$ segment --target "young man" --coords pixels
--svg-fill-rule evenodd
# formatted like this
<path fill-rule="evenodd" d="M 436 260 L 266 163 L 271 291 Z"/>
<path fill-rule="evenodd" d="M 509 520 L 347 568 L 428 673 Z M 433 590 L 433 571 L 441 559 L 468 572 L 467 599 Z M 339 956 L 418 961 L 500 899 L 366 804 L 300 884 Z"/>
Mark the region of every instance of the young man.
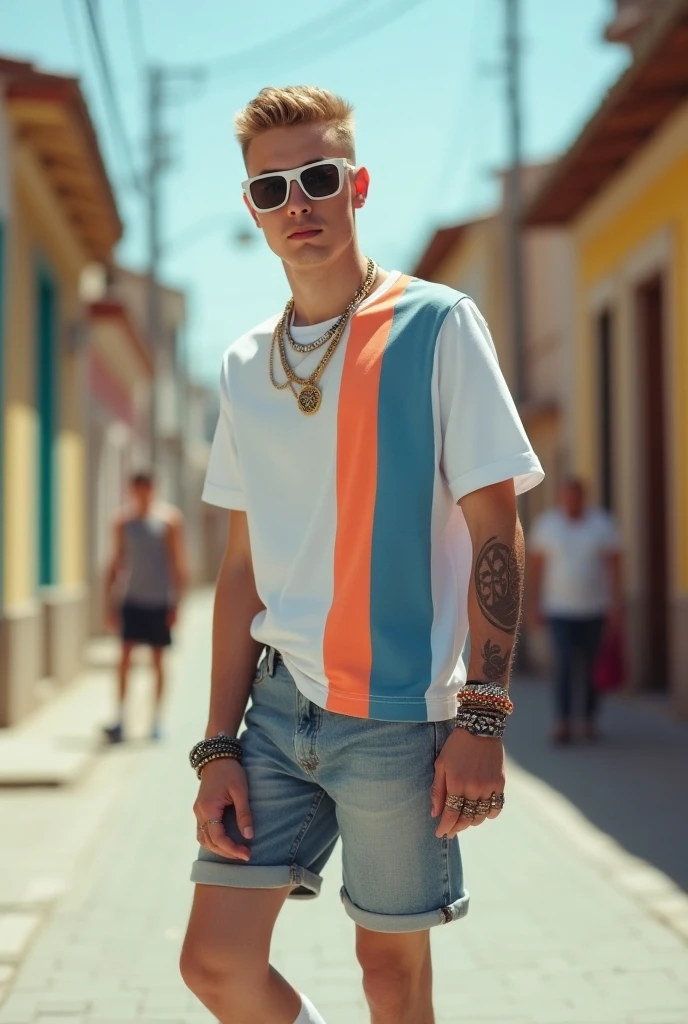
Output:
<path fill-rule="evenodd" d="M 603 508 L 587 507 L 585 485 L 578 477 L 569 477 L 562 483 L 559 507 L 546 510 L 534 522 L 529 538 L 529 577 L 528 604 L 530 622 L 533 627 L 548 624 L 554 648 L 556 664 L 555 706 L 557 722 L 551 739 L 558 745 L 569 743 L 572 738 L 571 722 L 573 707 L 574 671 L 580 667 L 585 739 L 594 740 L 597 736 L 598 695 L 593 682 L 593 668 L 605 630 L 617 627 L 621 621 L 623 600 L 621 539 L 613 517 Z"/>
<path fill-rule="evenodd" d="M 352 110 L 346 102 L 319 88 L 264 89 L 235 120 L 247 170 L 245 202 L 273 252 L 281 259 L 293 297 L 281 317 L 274 316 L 234 343 L 225 356 L 221 380 L 221 410 L 203 498 L 230 510 L 229 539 L 216 590 L 210 708 L 207 733 L 190 755 L 202 781 L 194 809 L 201 848 L 191 876 L 197 884 L 180 966 L 187 984 L 223 1024 L 322 1024 L 323 1016 L 268 964 L 272 929 L 286 897 L 318 895 L 321 871 L 340 835 L 343 841 L 343 904 L 357 926 L 356 947 L 373 1024 L 432 1024 L 429 927 L 458 919 L 468 911 L 456 834 L 498 814 L 504 799 L 502 731 L 510 705 L 506 690 L 520 607 L 524 554 L 515 496 L 543 478 L 504 382 L 485 322 L 469 299 L 449 289 L 381 270 L 360 253 L 355 216 L 366 204 L 370 175 L 355 161 Z M 457 715 L 456 694 L 466 675 L 459 659 L 469 623 L 473 642 L 469 675 L 476 689 Z M 235 738 L 250 695 L 251 702 L 240 744 Z"/>
<path fill-rule="evenodd" d="M 171 631 L 177 620 L 179 602 L 186 585 L 186 562 L 182 516 L 174 507 L 155 502 L 154 483 L 152 474 L 139 472 L 130 479 L 131 507 L 118 516 L 114 524 L 113 553 L 106 576 L 106 606 L 109 625 L 120 632 L 122 644 L 118 675 L 118 709 L 116 721 L 103 732 L 110 743 L 122 742 L 125 738 L 124 715 L 132 651 L 137 644 L 151 647 L 156 682 L 154 712 L 151 738 L 160 739 L 160 721 L 165 685 L 163 661 L 164 650 L 171 644 Z M 123 582 L 123 593 L 118 589 Z"/>

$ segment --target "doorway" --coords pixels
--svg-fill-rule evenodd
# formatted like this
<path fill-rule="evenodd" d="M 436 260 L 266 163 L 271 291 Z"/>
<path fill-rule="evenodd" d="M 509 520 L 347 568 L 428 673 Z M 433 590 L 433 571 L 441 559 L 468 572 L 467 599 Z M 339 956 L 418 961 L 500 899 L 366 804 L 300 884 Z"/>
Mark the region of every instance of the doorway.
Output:
<path fill-rule="evenodd" d="M 613 434 L 614 418 L 614 396 L 613 392 L 614 370 L 614 324 L 613 315 L 610 309 L 605 309 L 597 316 L 596 331 L 597 335 L 598 425 L 598 490 L 601 506 L 610 511 L 614 511 L 614 438 Z"/>
<path fill-rule="evenodd" d="M 636 296 L 638 380 L 639 500 L 639 550 L 641 561 L 641 618 L 642 640 L 640 670 L 640 682 L 644 689 L 659 691 L 668 689 L 670 667 L 668 617 L 667 500 L 666 464 L 667 460 L 665 381 L 665 281 L 660 273 L 637 286 Z"/>
<path fill-rule="evenodd" d="M 37 272 L 36 364 L 36 401 L 38 416 L 38 457 L 37 462 L 38 484 L 38 582 L 40 586 L 49 586 L 55 583 L 57 555 L 56 548 L 56 462 L 57 402 L 59 366 L 57 359 L 57 291 L 53 278 L 42 265 Z"/>

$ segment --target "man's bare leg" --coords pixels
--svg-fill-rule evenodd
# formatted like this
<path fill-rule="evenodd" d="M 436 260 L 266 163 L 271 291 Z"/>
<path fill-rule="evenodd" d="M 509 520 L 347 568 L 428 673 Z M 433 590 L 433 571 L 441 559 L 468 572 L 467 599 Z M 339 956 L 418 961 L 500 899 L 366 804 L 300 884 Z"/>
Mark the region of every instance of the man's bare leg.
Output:
<path fill-rule="evenodd" d="M 290 889 L 243 889 L 217 886 L 197 885 L 180 964 L 183 980 L 201 1002 L 224 1024 L 294 1024 L 301 1010 L 301 997 L 269 963 L 270 942 L 276 920 Z"/>
<path fill-rule="evenodd" d="M 435 1020 L 432 1005 L 432 973 L 429 931 L 397 934 L 372 932 L 357 925 L 356 952 L 363 971 L 363 986 L 371 1013 L 371 1024 L 434 1024 Z"/>
<path fill-rule="evenodd" d="M 135 644 L 124 640 L 121 645 L 121 649 L 117 677 L 117 710 L 114 724 L 104 730 L 105 735 L 110 742 L 116 743 L 121 741 L 124 737 L 124 716 L 132 654 Z"/>
<path fill-rule="evenodd" d="M 155 689 L 152 733 L 152 737 L 156 739 L 160 738 L 161 717 L 165 691 L 164 656 L 164 648 L 155 646 L 152 650 L 152 660 L 155 678 Z"/>

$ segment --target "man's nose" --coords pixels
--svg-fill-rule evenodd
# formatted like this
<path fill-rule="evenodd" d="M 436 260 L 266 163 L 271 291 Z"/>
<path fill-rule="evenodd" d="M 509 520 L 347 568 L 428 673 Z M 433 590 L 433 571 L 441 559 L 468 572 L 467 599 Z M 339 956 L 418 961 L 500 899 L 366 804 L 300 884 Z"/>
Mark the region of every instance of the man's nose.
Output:
<path fill-rule="evenodd" d="M 290 183 L 291 185 L 287 207 L 289 212 L 295 215 L 311 211 L 311 201 L 305 193 L 296 179 Z"/>

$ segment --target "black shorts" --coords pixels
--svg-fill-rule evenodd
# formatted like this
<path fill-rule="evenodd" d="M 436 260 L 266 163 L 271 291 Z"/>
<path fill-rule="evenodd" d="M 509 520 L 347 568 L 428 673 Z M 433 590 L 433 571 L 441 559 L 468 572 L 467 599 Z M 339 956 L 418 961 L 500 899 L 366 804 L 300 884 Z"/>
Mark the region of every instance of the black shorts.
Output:
<path fill-rule="evenodd" d="M 128 602 L 121 607 L 121 637 L 124 642 L 140 644 L 157 648 L 169 646 L 171 642 L 171 635 L 168 623 L 169 607 L 150 607 Z"/>

